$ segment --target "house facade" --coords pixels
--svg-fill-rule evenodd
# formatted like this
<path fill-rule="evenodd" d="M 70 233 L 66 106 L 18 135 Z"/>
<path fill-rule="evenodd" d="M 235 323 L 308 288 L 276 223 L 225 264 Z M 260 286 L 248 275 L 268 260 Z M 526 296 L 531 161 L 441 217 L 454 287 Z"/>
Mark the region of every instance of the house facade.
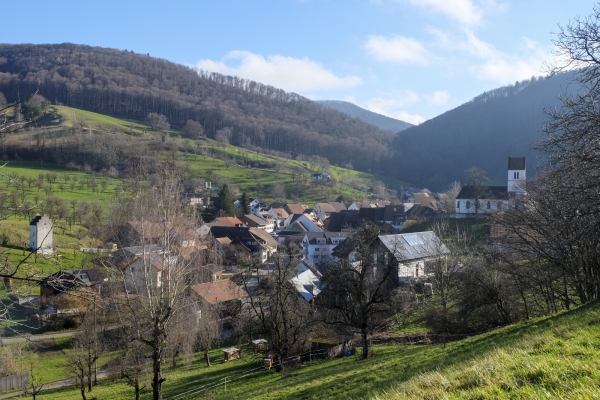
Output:
<path fill-rule="evenodd" d="M 340 244 L 345 241 L 349 234 L 348 232 L 307 232 L 302 242 L 302 255 L 311 263 L 318 265 L 323 265 L 335 261 L 335 257 L 333 255 L 333 249 Z"/>

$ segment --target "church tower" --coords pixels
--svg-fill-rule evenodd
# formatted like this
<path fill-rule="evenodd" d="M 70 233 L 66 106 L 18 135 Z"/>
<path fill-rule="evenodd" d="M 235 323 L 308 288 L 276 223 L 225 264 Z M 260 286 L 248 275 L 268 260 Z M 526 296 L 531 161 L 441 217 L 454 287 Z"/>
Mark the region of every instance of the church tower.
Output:
<path fill-rule="evenodd" d="M 508 176 L 507 191 L 510 193 L 519 193 L 523 191 L 523 185 L 526 178 L 526 172 L 525 157 L 508 157 Z"/>

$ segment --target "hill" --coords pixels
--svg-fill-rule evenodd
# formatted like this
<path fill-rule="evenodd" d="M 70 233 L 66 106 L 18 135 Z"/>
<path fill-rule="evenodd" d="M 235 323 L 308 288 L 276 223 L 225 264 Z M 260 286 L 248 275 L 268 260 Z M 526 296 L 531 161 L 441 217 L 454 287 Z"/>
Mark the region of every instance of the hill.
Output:
<path fill-rule="evenodd" d="M 507 157 L 512 156 L 523 156 L 527 157 L 528 177 L 534 176 L 539 154 L 532 147 L 540 141 L 546 116 L 544 108 L 561 106 L 557 96 L 568 87 L 570 93 L 577 91 L 577 86 L 570 82 L 571 73 L 564 73 L 552 77 L 533 79 L 490 91 L 476 97 L 471 101 L 419 125 L 411 127 L 399 133 L 393 146 L 395 150 L 401 149 L 410 156 L 403 160 L 397 159 L 395 164 L 399 170 L 405 170 L 410 173 L 412 182 L 420 182 L 424 185 L 433 188 L 442 188 L 453 180 L 465 181 L 464 171 L 473 166 L 478 166 L 486 170 L 490 179 L 497 184 L 506 184 Z M 399 173 L 402 178 L 407 179 L 407 174 Z"/>
<path fill-rule="evenodd" d="M 392 118 L 373 112 L 367 110 L 346 101 L 332 100 L 326 100 L 322 101 L 318 101 L 318 103 L 326 107 L 334 109 L 344 113 L 354 118 L 358 118 L 370 124 L 377 126 L 382 129 L 389 130 L 395 132 L 399 132 L 414 125 L 397 119 Z"/>
<path fill-rule="evenodd" d="M 174 128 L 164 133 L 151 132 L 147 122 L 129 119 L 123 119 L 63 106 L 52 106 L 48 112 L 55 115 L 53 124 L 41 128 L 31 127 L 24 131 L 7 136 L 3 143 L 3 158 L 15 158 L 28 161 L 10 162 L 5 171 L 22 175 L 24 179 L 31 176 L 37 177 L 39 170 L 56 169 L 61 177 L 63 171 L 79 170 L 90 175 L 96 174 L 96 188 L 105 180 L 109 185 L 109 193 L 115 182 L 108 177 L 113 176 L 125 179 L 131 166 L 142 161 L 150 171 L 156 169 L 161 160 L 176 160 L 186 168 L 185 176 L 189 179 L 200 178 L 212 183 L 216 187 L 226 182 L 239 191 L 266 201 L 272 199 L 271 188 L 277 183 L 284 185 L 288 200 L 310 204 L 320 201 L 331 201 L 340 196 L 350 199 L 368 199 L 371 195 L 360 190 L 373 187 L 377 182 L 383 182 L 390 187 L 399 187 L 407 183 L 387 177 L 324 164 L 318 160 L 291 159 L 249 150 L 215 141 L 207 137 L 190 138 Z M 69 191 L 72 180 L 65 183 L 59 180 L 51 194 L 70 200 L 74 196 L 80 196 L 77 189 Z M 326 184 L 311 182 L 311 175 L 326 168 L 334 180 Z M 32 189 L 32 196 L 40 190 L 34 185 Z M 62 185 L 67 191 L 57 191 Z"/>
<path fill-rule="evenodd" d="M 208 138 L 216 138 L 218 131 L 232 144 L 250 149 L 268 149 L 306 158 L 315 157 L 326 158 L 329 163 L 342 166 L 352 163 L 354 169 L 376 171 L 382 168 L 382 162 L 393 157 L 389 147 L 394 134 L 318 104 L 301 96 L 252 81 L 193 69 L 164 60 L 128 51 L 72 44 L 24 45 L 0 44 L 0 89 L 11 102 L 20 95 L 23 99 L 35 91 L 53 103 L 130 119 L 143 120 L 150 112 L 165 115 L 173 128 L 181 129 L 191 120 L 199 122 Z"/>

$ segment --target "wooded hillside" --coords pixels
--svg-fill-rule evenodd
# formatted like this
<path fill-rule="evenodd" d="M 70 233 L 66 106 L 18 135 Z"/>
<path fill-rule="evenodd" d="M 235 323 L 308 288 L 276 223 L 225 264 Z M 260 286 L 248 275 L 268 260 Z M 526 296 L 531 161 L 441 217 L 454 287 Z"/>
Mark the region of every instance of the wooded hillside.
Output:
<path fill-rule="evenodd" d="M 201 122 L 206 135 L 213 138 L 218 130 L 226 128 L 231 144 L 247 147 L 267 148 L 291 154 L 326 157 L 332 164 L 345 165 L 350 163 L 358 170 L 379 170 L 383 161 L 393 156 L 388 147 L 394 134 L 341 113 L 324 107 L 301 96 L 252 81 L 196 70 L 161 59 L 126 51 L 72 44 L 40 45 L 16 45 L 2 44 L 0 48 L 0 89 L 10 101 L 28 96 L 39 87 L 39 93 L 51 102 L 112 115 L 142 120 L 151 112 L 165 115 L 172 127 L 181 128 L 190 120 Z"/>

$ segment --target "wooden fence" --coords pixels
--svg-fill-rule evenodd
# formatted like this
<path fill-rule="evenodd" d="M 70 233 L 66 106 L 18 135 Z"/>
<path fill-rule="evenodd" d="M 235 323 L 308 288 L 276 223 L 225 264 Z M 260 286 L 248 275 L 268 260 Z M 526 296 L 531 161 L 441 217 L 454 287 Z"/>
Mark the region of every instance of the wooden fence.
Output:
<path fill-rule="evenodd" d="M 29 374 L 18 374 L 20 375 L 15 375 L 0 377 L 0 392 L 14 391 L 24 389 L 28 386 L 29 380 Z"/>

